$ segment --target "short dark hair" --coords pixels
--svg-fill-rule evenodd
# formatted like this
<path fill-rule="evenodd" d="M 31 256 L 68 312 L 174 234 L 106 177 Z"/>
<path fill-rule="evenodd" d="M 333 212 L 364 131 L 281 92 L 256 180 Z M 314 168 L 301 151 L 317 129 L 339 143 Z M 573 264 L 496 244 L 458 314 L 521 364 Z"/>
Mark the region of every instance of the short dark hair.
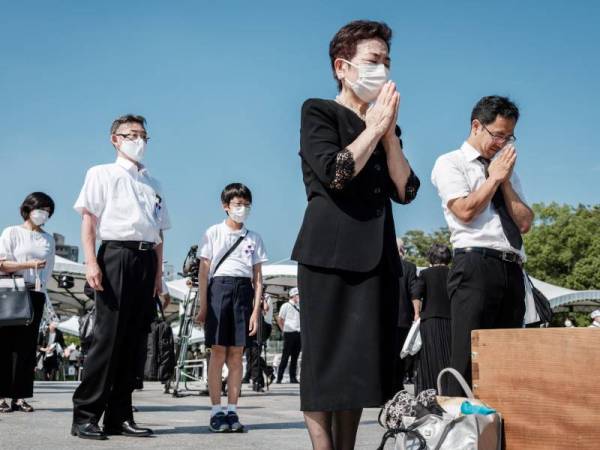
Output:
<path fill-rule="evenodd" d="M 31 212 L 32 211 L 37 209 L 48 208 L 50 209 L 49 214 L 50 218 L 53 214 L 55 209 L 55 204 L 52 198 L 48 195 L 42 192 L 33 192 L 26 197 L 22 203 L 20 207 L 20 213 L 23 219 L 26 220 L 28 219 Z"/>
<path fill-rule="evenodd" d="M 451 252 L 448 246 L 444 244 L 438 243 L 433 243 L 427 253 L 427 257 L 429 261 L 432 265 L 441 264 L 448 265 L 452 258 Z"/>
<path fill-rule="evenodd" d="M 140 115 L 127 114 L 119 117 L 113 121 L 110 130 L 111 135 L 116 134 L 117 130 L 122 124 L 131 123 L 137 123 L 146 129 L 146 119 Z"/>
<path fill-rule="evenodd" d="M 471 122 L 476 119 L 483 125 L 487 125 L 495 121 L 498 115 L 507 119 L 514 119 L 516 124 L 519 118 L 519 110 L 516 104 L 512 102 L 509 98 L 500 96 L 487 96 L 480 99 L 472 110 L 471 118 Z"/>
<path fill-rule="evenodd" d="M 330 42 L 329 53 L 334 78 L 338 85 L 338 90 L 341 90 L 342 84 L 336 75 L 334 61 L 339 58 L 350 60 L 355 56 L 356 52 L 357 43 L 362 40 L 378 38 L 382 40 L 386 43 L 389 52 L 391 46 L 392 32 L 391 28 L 383 22 L 370 21 L 366 20 L 357 20 L 349 23 L 342 27 L 334 36 Z"/>
<path fill-rule="evenodd" d="M 248 187 L 241 183 L 231 183 L 226 186 L 223 190 L 221 194 L 221 202 L 224 204 L 229 204 L 233 198 L 238 197 L 243 198 L 252 204 L 252 193 Z"/>

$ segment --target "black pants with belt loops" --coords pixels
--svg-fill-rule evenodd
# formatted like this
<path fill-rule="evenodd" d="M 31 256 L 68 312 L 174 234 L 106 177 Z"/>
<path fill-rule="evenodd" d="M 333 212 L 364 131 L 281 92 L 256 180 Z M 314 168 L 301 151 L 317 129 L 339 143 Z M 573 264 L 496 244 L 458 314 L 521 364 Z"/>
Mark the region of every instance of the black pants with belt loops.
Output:
<path fill-rule="evenodd" d="M 456 254 L 448 278 L 448 293 L 451 303 L 451 366 L 460 372 L 470 385 L 472 384 L 471 361 L 471 331 L 479 329 L 510 328 L 522 327 L 525 310 L 524 296 L 525 291 L 522 268 L 517 264 L 474 252 Z M 463 396 L 462 388 L 452 379 L 446 380 L 449 396 Z"/>
<path fill-rule="evenodd" d="M 146 340 L 150 321 L 155 308 L 153 293 L 157 264 L 156 253 L 152 250 L 141 251 L 123 247 L 112 243 L 103 243 L 98 252 L 98 262 L 103 276 L 102 283 L 103 291 L 96 291 L 96 321 L 94 327 L 92 343 L 84 364 L 83 380 L 73 395 L 74 413 L 73 422 L 79 424 L 89 422 L 98 423 L 104 413 L 104 424 L 119 424 L 125 420 L 132 420 L 132 393 L 135 386 L 137 354 L 140 350 L 139 340 Z"/>

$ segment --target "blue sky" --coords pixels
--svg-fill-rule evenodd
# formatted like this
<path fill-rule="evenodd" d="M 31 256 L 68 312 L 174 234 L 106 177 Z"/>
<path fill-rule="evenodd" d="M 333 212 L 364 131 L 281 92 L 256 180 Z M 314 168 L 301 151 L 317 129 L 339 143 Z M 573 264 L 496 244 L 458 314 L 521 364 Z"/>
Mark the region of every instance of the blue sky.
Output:
<path fill-rule="evenodd" d="M 72 207 L 88 167 L 115 159 L 107 131 L 113 118 L 129 112 L 146 115 L 151 139 L 145 163 L 163 184 L 174 227 L 166 235 L 166 256 L 178 269 L 190 244 L 198 242 L 205 228 L 224 218 L 219 202 L 220 191 L 228 182 L 241 181 L 251 186 L 256 202 L 248 225 L 263 235 L 272 261 L 288 258 L 304 213 L 305 199 L 298 158 L 300 105 L 308 97 L 333 98 L 336 92 L 329 66 L 328 44 L 335 31 L 352 19 L 366 18 L 385 21 L 393 28 L 392 75 L 402 95 L 399 123 L 403 130 L 406 153 L 423 184 L 414 204 L 394 208 L 398 234 L 417 228 L 429 231 L 444 225 L 439 199 L 428 178 L 436 156 L 458 147 L 468 134 L 470 109 L 481 96 L 492 94 L 510 95 L 519 105 L 523 116 L 517 127 L 518 170 L 529 202 L 599 203 L 600 160 L 597 139 L 597 111 L 600 100 L 600 3 L 593 1 L 416 2 L 402 1 L 261 1 L 82 2 L 66 1 L 2 2 L 0 14 L 0 228 L 19 222 L 18 207 L 27 193 L 39 189 L 52 195 L 58 207 L 46 229 L 65 234 L 69 243 L 79 245 L 79 219 Z"/>

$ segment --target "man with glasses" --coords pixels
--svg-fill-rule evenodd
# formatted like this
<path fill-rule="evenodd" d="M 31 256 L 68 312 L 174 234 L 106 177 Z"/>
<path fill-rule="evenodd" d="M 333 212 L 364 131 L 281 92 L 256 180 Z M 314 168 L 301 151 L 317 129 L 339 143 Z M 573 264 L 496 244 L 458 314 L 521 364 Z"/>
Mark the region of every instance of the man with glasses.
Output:
<path fill-rule="evenodd" d="M 158 183 L 148 172 L 142 161 L 148 140 L 144 117 L 135 115 L 126 115 L 116 119 L 111 126 L 111 143 L 117 151 L 116 163 L 93 166 L 87 173 L 83 187 L 74 207 L 82 216 L 82 241 L 86 262 L 86 280 L 95 292 L 96 316 L 93 340 L 85 361 L 83 380 L 73 395 L 74 411 L 72 434 L 87 439 L 106 439 L 108 433 L 129 436 L 149 436 L 153 430 L 138 427 L 133 419 L 132 408 L 132 393 L 135 385 L 136 367 L 141 346 L 139 340 L 146 340 L 151 320 L 156 313 L 155 297 L 162 292 L 163 231 L 170 227 L 169 217 L 162 192 Z M 97 425 L 103 414 L 104 430 Z M 102 241 L 96 256 L 96 239 Z"/>
<path fill-rule="evenodd" d="M 522 327 L 525 309 L 524 298 L 525 294 L 522 266 L 524 252 L 521 234 L 530 230 L 534 215 L 525 200 L 519 179 L 514 170 L 516 159 L 514 130 L 519 117 L 518 107 L 507 98 L 498 96 L 487 96 L 478 101 L 471 113 L 471 134 L 459 149 L 440 156 L 435 163 L 432 174 L 432 181 L 442 200 L 442 206 L 449 229 L 454 250 L 454 260 L 448 279 L 448 292 L 451 302 L 452 330 L 451 365 L 471 383 L 471 331 L 477 329 Z M 450 395 L 462 395 L 460 387 L 452 381 L 449 387 Z"/>

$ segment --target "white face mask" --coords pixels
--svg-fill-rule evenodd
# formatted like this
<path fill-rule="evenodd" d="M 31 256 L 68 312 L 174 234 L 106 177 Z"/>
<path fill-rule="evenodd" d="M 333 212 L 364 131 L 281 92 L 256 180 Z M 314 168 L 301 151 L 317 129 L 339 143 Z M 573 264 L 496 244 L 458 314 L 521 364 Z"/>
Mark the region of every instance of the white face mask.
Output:
<path fill-rule="evenodd" d="M 49 212 L 45 210 L 37 209 L 30 212 L 29 218 L 33 224 L 37 225 L 35 226 L 40 226 L 47 222 L 47 221 L 49 217 Z"/>
<path fill-rule="evenodd" d="M 137 162 L 141 162 L 144 156 L 146 147 L 146 142 L 142 138 L 138 138 L 132 141 L 133 140 L 124 139 L 121 144 L 119 151 L 120 151 L 131 159 Z"/>
<path fill-rule="evenodd" d="M 358 72 L 358 76 L 357 80 L 353 82 L 347 79 L 346 81 L 350 87 L 359 98 L 365 102 L 370 103 L 376 99 L 383 86 L 389 79 L 389 69 L 383 64 L 361 64 L 357 65 L 343 59 L 341 60 L 357 68 Z"/>
<path fill-rule="evenodd" d="M 230 207 L 229 211 L 229 215 L 231 219 L 237 223 L 244 223 L 249 215 L 250 213 L 250 207 L 242 206 L 233 206 L 235 207 Z"/>

